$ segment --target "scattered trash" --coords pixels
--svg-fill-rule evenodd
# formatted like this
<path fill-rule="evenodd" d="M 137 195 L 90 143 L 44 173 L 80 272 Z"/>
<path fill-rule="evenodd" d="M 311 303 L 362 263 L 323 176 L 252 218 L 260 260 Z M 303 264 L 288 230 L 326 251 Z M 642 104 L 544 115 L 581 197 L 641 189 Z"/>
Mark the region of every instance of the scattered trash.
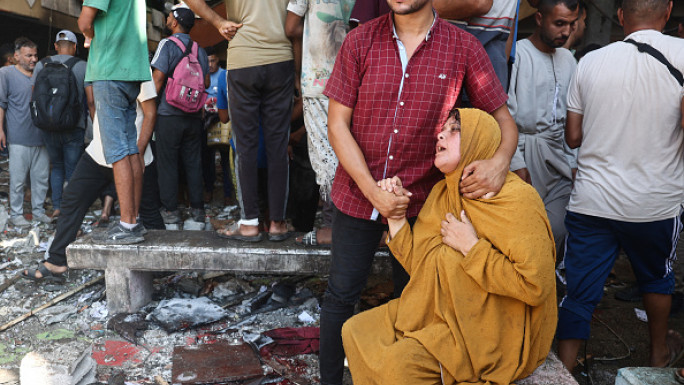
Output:
<path fill-rule="evenodd" d="M 177 298 L 161 301 L 154 311 L 149 316 L 166 331 L 171 332 L 191 328 L 218 321 L 228 316 L 226 311 L 206 297 L 198 297 L 200 298 L 186 299 Z"/>
<path fill-rule="evenodd" d="M 110 319 L 107 325 L 107 329 L 117 332 L 121 337 L 130 342 L 137 344 L 137 340 L 144 330 L 147 330 L 148 324 L 143 314 L 136 313 L 132 314 L 126 313 L 119 313 Z"/>
<path fill-rule="evenodd" d="M 636 316 L 640 321 L 644 322 L 648 322 L 648 317 L 645 311 L 645 310 L 634 308 L 634 309 Z"/>
<path fill-rule="evenodd" d="M 69 305 L 59 305 L 44 310 L 37 315 L 41 322 L 47 325 L 65 321 L 70 316 L 77 313 L 78 309 L 76 307 Z"/>
<path fill-rule="evenodd" d="M 308 312 L 304 311 L 298 316 L 298 318 L 299 320 L 304 323 L 313 323 L 316 321 Z"/>
<path fill-rule="evenodd" d="M 304 327 L 300 328 L 281 328 L 267 331 L 262 334 L 273 339 L 273 343 L 265 346 L 261 350 L 262 353 L 287 357 L 302 354 L 317 354 L 320 346 L 320 331 L 318 327 Z"/>
<path fill-rule="evenodd" d="M 94 302 L 91 306 L 89 312 L 89 316 L 94 319 L 101 320 L 105 319 L 108 315 L 108 311 L 107 308 L 106 303 L 97 301 L 99 302 Z"/>

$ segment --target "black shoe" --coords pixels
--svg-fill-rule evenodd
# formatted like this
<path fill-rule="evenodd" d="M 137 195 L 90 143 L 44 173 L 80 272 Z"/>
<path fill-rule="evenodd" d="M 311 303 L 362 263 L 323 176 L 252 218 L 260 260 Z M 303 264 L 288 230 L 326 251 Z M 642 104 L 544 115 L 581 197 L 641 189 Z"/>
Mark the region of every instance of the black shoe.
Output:
<path fill-rule="evenodd" d="M 144 237 L 140 233 L 135 231 L 136 228 L 131 229 L 127 229 L 119 223 L 111 227 L 107 230 L 104 239 L 105 244 L 121 245 L 125 245 L 139 243 L 144 241 Z"/>
<path fill-rule="evenodd" d="M 202 208 L 192 208 L 191 211 L 191 217 L 194 221 L 202 223 L 206 222 L 205 221 L 205 210 Z"/>

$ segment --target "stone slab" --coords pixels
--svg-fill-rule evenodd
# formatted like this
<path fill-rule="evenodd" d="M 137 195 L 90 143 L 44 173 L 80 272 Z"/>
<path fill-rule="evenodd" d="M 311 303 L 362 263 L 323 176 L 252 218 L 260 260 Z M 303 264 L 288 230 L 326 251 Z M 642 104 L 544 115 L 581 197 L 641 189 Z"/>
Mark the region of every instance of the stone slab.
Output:
<path fill-rule="evenodd" d="M 671 368 L 634 367 L 626 367 L 618 370 L 615 385 L 682 385 L 675 380 L 674 374 L 677 369 Z"/>
<path fill-rule="evenodd" d="M 259 357 L 253 349 L 247 344 L 231 344 L 226 341 L 222 341 L 211 344 L 174 347 L 173 358 L 172 382 L 180 384 L 206 384 L 245 380 L 263 376 L 264 374 Z"/>
<path fill-rule="evenodd" d="M 265 241 L 254 244 L 224 239 L 215 236 L 213 232 L 203 231 L 183 231 L 158 230 L 147 233 L 145 242 L 134 245 L 108 245 L 94 241 L 89 237 L 85 237 L 71 244 L 66 250 L 70 268 L 105 270 L 108 309 L 113 312 L 135 312 L 150 301 L 152 293 L 152 273 L 158 271 L 227 271 L 241 273 L 279 274 L 286 275 L 327 275 L 330 267 L 330 249 L 319 247 L 304 247 L 296 245 L 293 237 L 283 242 L 276 243 Z M 372 269 L 374 273 L 385 274 L 391 271 L 389 252 L 385 249 L 377 252 Z"/>
<path fill-rule="evenodd" d="M 25 355 L 21 362 L 20 369 L 20 384 L 25 385 L 83 385 L 90 384 L 95 377 L 96 363 L 91 357 L 92 351 L 92 344 L 74 339 L 69 341 L 63 341 L 59 344 L 47 344 Z"/>
<path fill-rule="evenodd" d="M 552 350 L 547 357 L 546 361 L 541 365 L 528 377 L 515 383 L 518 385 L 578 385 L 577 381 L 574 378 L 565 368 L 555 353 Z"/>
<path fill-rule="evenodd" d="M 328 273 L 330 264 L 330 250 L 322 247 L 304 247 L 296 245 L 293 237 L 283 242 L 274 242 L 264 241 L 254 244 L 218 238 L 212 232 L 192 231 L 174 231 L 152 230 L 145 237 L 145 242 L 134 245 L 106 245 L 95 242 L 89 237 L 84 237 L 71 244 L 67 249 L 67 254 L 70 268 L 79 269 L 95 269 L 104 270 L 110 266 L 127 266 L 129 270 L 150 271 L 173 271 L 188 270 L 229 271 L 249 273 L 319 275 Z M 376 253 L 374 273 L 390 272 L 389 251 L 382 250 Z"/>

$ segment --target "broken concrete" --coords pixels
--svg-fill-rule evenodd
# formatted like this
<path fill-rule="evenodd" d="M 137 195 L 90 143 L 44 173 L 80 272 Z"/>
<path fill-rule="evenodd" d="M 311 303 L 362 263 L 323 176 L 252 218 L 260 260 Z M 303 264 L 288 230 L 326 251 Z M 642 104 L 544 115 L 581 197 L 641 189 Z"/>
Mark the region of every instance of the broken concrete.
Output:
<path fill-rule="evenodd" d="M 551 351 L 547 357 L 546 361 L 539 367 L 528 377 L 516 382 L 517 385 L 578 385 L 577 381 L 572 376 L 565 368 L 553 351 Z"/>
<path fill-rule="evenodd" d="M 92 345 L 75 339 L 67 343 L 61 343 L 55 347 L 45 346 L 29 353 L 22 359 L 20 369 L 20 380 L 22 385 L 87 385 L 96 381 L 96 363 L 92 357 Z"/>

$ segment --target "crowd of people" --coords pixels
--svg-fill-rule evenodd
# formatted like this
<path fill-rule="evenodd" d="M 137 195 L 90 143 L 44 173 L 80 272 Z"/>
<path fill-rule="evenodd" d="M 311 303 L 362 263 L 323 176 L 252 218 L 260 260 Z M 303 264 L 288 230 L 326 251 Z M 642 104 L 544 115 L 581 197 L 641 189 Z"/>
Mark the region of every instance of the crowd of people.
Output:
<path fill-rule="evenodd" d="M 147 229 L 176 229 L 184 219 L 179 203 L 187 192 L 188 222 L 205 223 L 205 204 L 213 199 L 218 150 L 223 174 L 223 204 L 239 204 L 240 219 L 215 235 L 240 242 L 284 241 L 298 230 L 297 245 L 331 247 L 331 268 L 321 308 L 320 343 L 320 383 L 341 385 L 345 356 L 356 384 L 510 383 L 531 374 L 546 358 L 555 335 L 561 362 L 573 371 L 582 342 L 588 340 L 591 316 L 603 293 L 603 286 L 621 249 L 629 257 L 646 309 L 650 339 L 650 367 L 672 366 L 684 355 L 684 338 L 667 327 L 675 281 L 673 269 L 684 200 L 683 39 L 662 34 L 674 6 L 670 0 L 623 0 L 617 14 L 626 38 L 605 47 L 581 46 L 587 9 L 577 0 L 526 0 L 536 9 L 534 33 L 523 40 L 516 39 L 519 1 L 379 0 L 365 1 L 227 0 L 225 19 L 200 0 L 188 0 L 170 9 L 165 23 L 169 34 L 148 57 L 144 1 L 85 0 L 78 24 L 90 53 L 87 62 L 74 58 L 78 38 L 71 30 L 57 32 L 54 54 L 39 61 L 36 44 L 25 38 L 17 39 L 0 77 L 0 147 L 9 147 L 10 223 L 23 228 L 31 224 L 23 215 L 24 188 L 29 174 L 33 221 L 58 223 L 48 259 L 23 275 L 36 281 L 63 280 L 67 265 L 65 249 L 75 238 L 86 211 L 99 196 L 117 196 L 121 216 L 94 239 L 110 244 L 143 243 Z M 379 243 L 391 250 L 395 300 L 354 316 Z M 202 47 L 189 36 L 197 16 L 209 21 L 229 43 L 225 71 L 214 47 Z M 230 122 L 232 139 L 215 146 L 207 141 L 207 132 Z M 62 79 L 74 95 L 62 95 L 47 79 Z M 556 268 L 565 286 L 563 301 L 556 303 Z M 46 215 L 44 205 L 50 186 L 53 216 Z M 322 221 L 313 228 L 315 213 L 320 207 Z M 85 146 L 90 121 L 93 139 Z M 684 371 L 674 374 L 684 384 Z M 684 23 L 677 32 L 684 38 Z"/>

